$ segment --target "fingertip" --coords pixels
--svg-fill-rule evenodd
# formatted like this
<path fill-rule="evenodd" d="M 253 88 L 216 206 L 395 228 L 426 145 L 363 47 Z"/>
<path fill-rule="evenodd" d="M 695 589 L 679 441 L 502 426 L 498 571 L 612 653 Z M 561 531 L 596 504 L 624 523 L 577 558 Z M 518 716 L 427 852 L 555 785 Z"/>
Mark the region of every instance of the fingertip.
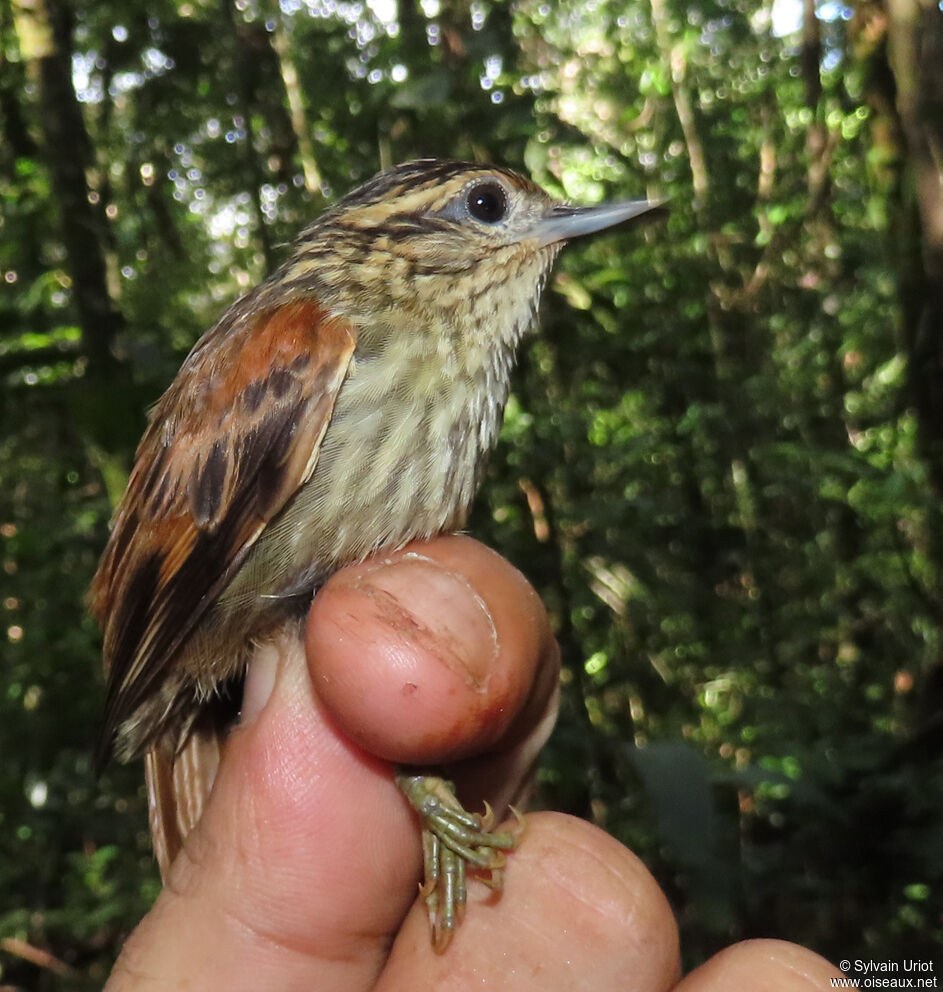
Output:
<path fill-rule="evenodd" d="M 770 992 L 817 992 L 831 987 L 831 980 L 845 977 L 826 959 L 806 948 L 783 940 L 759 939 L 740 942 L 723 950 L 688 975 L 677 987 L 677 992 L 724 992 L 732 988 L 755 988 Z"/>
<path fill-rule="evenodd" d="M 451 537 L 409 546 L 405 550 L 340 571 L 317 593 L 307 625 L 307 645 L 312 679 L 320 698 L 349 737 L 369 752 L 390 760 L 407 763 L 446 763 L 489 748 L 503 738 L 529 697 L 550 627 L 536 595 L 517 570 L 482 545 L 467 538 Z"/>

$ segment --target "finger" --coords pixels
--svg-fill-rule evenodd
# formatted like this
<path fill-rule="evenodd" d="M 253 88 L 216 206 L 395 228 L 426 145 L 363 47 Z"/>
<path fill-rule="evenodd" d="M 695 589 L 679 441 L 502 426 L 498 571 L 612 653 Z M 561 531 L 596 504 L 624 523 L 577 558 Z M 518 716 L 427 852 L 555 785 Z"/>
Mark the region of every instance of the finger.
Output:
<path fill-rule="evenodd" d="M 825 959 L 803 947 L 780 940 L 751 940 L 734 945 L 719 953 L 687 976 L 677 987 L 676 992 L 727 992 L 731 989 L 746 988 L 761 989 L 765 992 L 824 992 L 830 988 L 830 979 L 843 978 L 843 974 Z"/>
<path fill-rule="evenodd" d="M 665 992 L 676 984 L 679 974 L 678 934 L 672 913 L 658 885 L 638 858 L 608 835 L 585 822 L 561 814 L 543 813 L 529 815 L 525 841 L 517 851 L 500 894 L 471 883 L 467 916 L 445 954 L 435 955 L 428 947 L 427 923 L 422 907 L 416 905 L 404 924 L 377 989 L 382 992 L 411 988 L 434 989 L 483 987 L 518 992 L 592 988 L 595 992 L 631 988 L 636 992 Z"/>
<path fill-rule="evenodd" d="M 516 792 L 551 727 L 556 707 L 559 659 L 544 607 L 521 574 L 495 553 L 469 538 L 456 536 L 408 546 L 404 551 L 341 571 L 318 593 L 307 628 L 313 680 L 319 696 L 345 733 L 369 752 L 402 763 L 423 765 L 448 763 L 485 753 L 488 761 L 467 763 L 463 773 L 475 784 L 474 794 L 505 802 Z"/>

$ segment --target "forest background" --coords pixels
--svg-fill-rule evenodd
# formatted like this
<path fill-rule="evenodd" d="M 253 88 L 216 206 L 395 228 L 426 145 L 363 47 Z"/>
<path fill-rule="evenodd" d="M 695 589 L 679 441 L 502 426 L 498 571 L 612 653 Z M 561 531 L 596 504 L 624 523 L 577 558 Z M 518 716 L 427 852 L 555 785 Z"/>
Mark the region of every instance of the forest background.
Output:
<path fill-rule="evenodd" d="M 471 531 L 526 572 L 550 609 L 565 659 L 562 719 L 540 767 L 540 802 L 596 821 L 643 856 L 667 891 L 680 921 L 689 965 L 733 939 L 761 935 L 795 939 L 835 959 L 932 958 L 943 944 L 943 663 L 943 347 L 943 13 L 931 0 L 601 0 L 121 0 L 0 0 L 0 986 L 19 989 L 98 988 L 121 941 L 157 893 L 138 767 L 112 767 L 96 781 L 89 760 L 102 702 L 98 636 L 82 602 L 146 412 L 200 332 L 283 257 L 285 243 L 325 205 L 381 167 L 421 155 L 475 158 L 522 168 L 556 195 L 581 202 L 646 196 L 671 198 L 668 222 L 567 250 L 545 294 L 541 334 L 529 340 Z"/>

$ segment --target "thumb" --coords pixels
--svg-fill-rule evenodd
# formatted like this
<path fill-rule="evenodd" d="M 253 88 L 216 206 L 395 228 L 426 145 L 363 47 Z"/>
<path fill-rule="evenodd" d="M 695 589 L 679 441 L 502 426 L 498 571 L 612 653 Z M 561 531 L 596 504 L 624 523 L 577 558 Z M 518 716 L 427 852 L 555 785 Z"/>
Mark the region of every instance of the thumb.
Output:
<path fill-rule="evenodd" d="M 255 650 L 245 693 L 249 707 L 262 706 L 227 739 L 214 787 L 203 816 L 175 862 L 165 889 L 122 953 L 107 989 L 257 989 L 301 986 L 368 989 L 383 964 L 390 939 L 411 902 L 420 859 L 411 815 L 393 782 L 391 766 L 367 754 L 338 732 L 313 693 L 301 638 L 288 634 Z"/>

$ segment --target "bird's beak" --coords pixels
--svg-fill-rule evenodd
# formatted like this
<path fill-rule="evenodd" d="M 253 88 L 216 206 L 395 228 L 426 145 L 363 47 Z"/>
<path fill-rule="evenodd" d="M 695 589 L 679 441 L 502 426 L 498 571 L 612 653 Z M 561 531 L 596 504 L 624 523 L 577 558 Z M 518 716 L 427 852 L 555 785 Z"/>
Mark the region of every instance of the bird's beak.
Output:
<path fill-rule="evenodd" d="M 665 200 L 640 200 L 620 203 L 605 204 L 593 207 L 577 207 L 560 204 L 553 207 L 545 218 L 537 223 L 528 236 L 535 238 L 540 247 L 587 235 L 636 219 L 642 215 L 657 211 L 664 206 Z"/>

